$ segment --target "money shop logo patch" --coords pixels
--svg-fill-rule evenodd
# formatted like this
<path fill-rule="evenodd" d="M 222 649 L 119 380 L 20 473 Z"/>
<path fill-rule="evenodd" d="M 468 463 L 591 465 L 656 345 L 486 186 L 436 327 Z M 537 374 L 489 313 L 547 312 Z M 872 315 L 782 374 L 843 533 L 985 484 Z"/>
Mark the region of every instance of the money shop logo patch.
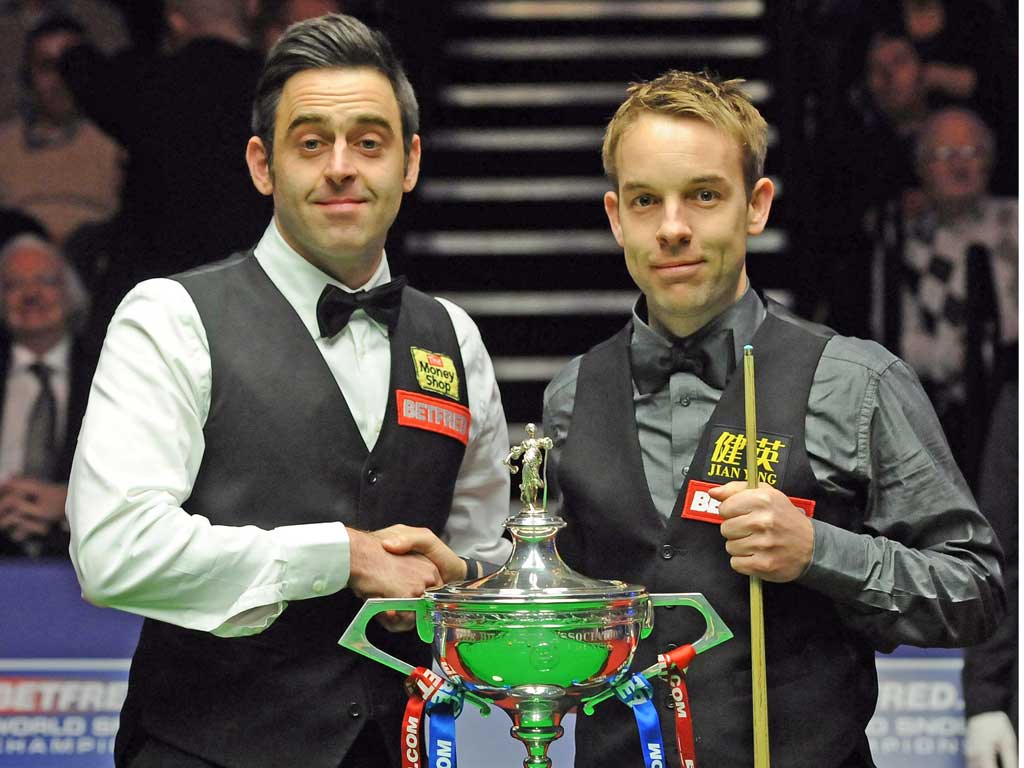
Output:
<path fill-rule="evenodd" d="M 459 400 L 459 378 L 452 358 L 446 355 L 415 347 L 410 347 L 418 384 L 422 390 L 436 393 L 455 400 Z"/>

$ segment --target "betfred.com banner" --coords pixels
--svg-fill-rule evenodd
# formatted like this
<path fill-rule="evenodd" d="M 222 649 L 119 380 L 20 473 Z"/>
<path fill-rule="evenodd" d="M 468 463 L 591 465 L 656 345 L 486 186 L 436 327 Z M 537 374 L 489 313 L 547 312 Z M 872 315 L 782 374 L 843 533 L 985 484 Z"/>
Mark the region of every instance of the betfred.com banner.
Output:
<path fill-rule="evenodd" d="M 893 655 L 876 657 L 879 680 L 879 698 L 875 714 L 867 730 L 873 758 L 880 768 L 959 768 L 963 767 L 964 704 L 962 699 L 960 677 L 962 666 L 962 657 L 904 657 Z"/>
<path fill-rule="evenodd" d="M 119 721 L 118 717 L 127 689 L 128 660 L 82 659 L 0 659 L 0 768 L 109 768 L 112 764 L 113 744 Z"/>

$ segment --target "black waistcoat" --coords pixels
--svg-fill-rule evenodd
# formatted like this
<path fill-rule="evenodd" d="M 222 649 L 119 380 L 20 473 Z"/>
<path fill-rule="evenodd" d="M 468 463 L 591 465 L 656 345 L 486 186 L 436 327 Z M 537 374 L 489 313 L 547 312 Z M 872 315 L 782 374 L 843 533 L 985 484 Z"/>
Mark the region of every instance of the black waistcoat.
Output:
<path fill-rule="evenodd" d="M 458 397 L 445 402 L 467 406 L 466 378 L 456 335 L 446 310 L 435 300 L 407 286 L 398 325 L 391 335 L 391 383 L 384 423 L 373 451 L 368 452 L 338 385 L 302 322 L 250 253 L 178 276 L 195 303 L 209 339 L 212 373 L 211 407 L 204 429 L 206 448 L 193 491 L 183 508 L 216 524 L 270 527 L 337 520 L 366 531 L 401 522 L 441 532 L 446 522 L 465 445 L 454 438 L 397 423 L 396 392 L 406 391 L 445 400 L 439 393 L 420 390 L 410 347 L 416 347 L 449 357 L 459 379 Z M 147 619 L 133 660 L 118 749 L 129 749 L 135 727 L 219 765 L 243 768 L 336 768 L 365 721 L 375 719 L 395 737 L 382 746 L 397 753 L 404 694 L 400 675 L 339 647 L 337 641 L 361 604 L 348 589 L 326 597 L 291 602 L 269 629 L 254 636 L 228 639 Z M 429 664 L 430 651 L 413 633 L 390 634 L 372 625 L 374 643 L 414 665 Z"/>
<path fill-rule="evenodd" d="M 699 767 L 704 768 L 748 768 L 753 765 L 749 601 L 749 579 L 732 571 L 718 525 L 679 516 L 690 480 L 724 483 L 730 467 L 745 468 L 744 454 L 715 456 L 715 446 L 728 447 L 731 436 L 745 434 L 742 368 L 732 376 L 701 437 L 680 495 L 668 520 L 655 508 L 646 483 L 633 407 L 633 392 L 628 355 L 631 326 L 589 352 L 581 362 L 573 414 L 558 471 L 568 526 L 561 536 L 569 565 L 592 577 L 618 579 L 645 585 L 650 592 L 703 592 L 736 637 L 696 657 L 687 673 Z M 844 629 L 833 601 L 797 584 L 764 583 L 770 746 L 773 766 L 780 768 L 849 768 L 873 765 L 863 733 L 878 695 L 873 650 Z M 767 438 L 764 471 L 773 470 L 775 485 L 787 495 L 816 500 L 815 518 L 856 531 L 855 517 L 816 483 L 805 451 L 804 428 L 808 396 L 815 369 L 830 333 L 791 318 L 780 306 L 769 304 L 769 313 L 755 336 L 758 438 Z M 626 706 L 612 702 L 601 705 L 593 717 L 580 716 L 577 721 L 577 766 L 640 763 L 639 745 L 634 718 Z M 657 609 L 654 632 L 639 648 L 632 668 L 639 670 L 654 662 L 657 653 L 702 636 L 705 621 L 694 609 Z M 668 754 L 675 753 L 671 696 L 660 680 L 654 686 Z"/>

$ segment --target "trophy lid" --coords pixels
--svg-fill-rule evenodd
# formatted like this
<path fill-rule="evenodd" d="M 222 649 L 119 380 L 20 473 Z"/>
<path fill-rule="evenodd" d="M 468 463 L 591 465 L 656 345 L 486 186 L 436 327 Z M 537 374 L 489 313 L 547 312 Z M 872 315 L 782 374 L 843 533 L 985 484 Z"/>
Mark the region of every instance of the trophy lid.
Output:
<path fill-rule="evenodd" d="M 451 583 L 426 593 L 437 600 L 460 602 L 517 602 L 537 600 L 548 602 L 591 600 L 619 600 L 646 595 L 646 588 L 616 580 L 602 580 L 590 578 L 574 571 L 561 559 L 555 543 L 557 532 L 567 525 L 557 512 L 548 512 L 545 497 L 538 506 L 537 495 L 546 485 L 546 478 L 542 473 L 547 451 L 554 447 L 549 437 L 537 438 L 535 425 L 527 424 L 527 440 L 512 447 L 504 462 L 514 475 L 520 470 L 512 461 L 522 459 L 522 482 L 520 486 L 522 507 L 519 513 L 505 521 L 505 525 L 513 538 L 513 549 L 506 563 L 496 572 L 478 579 Z"/>

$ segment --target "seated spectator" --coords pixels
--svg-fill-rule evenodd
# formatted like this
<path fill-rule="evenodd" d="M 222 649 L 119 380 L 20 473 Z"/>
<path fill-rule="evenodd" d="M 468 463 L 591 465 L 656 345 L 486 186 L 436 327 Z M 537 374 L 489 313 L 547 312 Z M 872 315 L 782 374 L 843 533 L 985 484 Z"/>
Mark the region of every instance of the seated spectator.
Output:
<path fill-rule="evenodd" d="M 83 29 L 77 22 L 67 17 L 56 17 L 42 22 L 28 33 L 21 77 L 25 97 L 21 116 L 0 125 L 0 205 L 19 209 L 38 219 L 46 228 L 51 238 L 60 244 L 81 224 L 109 219 L 117 211 L 122 177 L 122 152 L 115 142 L 78 113 L 74 100 L 57 71 L 57 63 L 64 51 L 82 41 Z"/>
<path fill-rule="evenodd" d="M 968 445 L 967 437 L 971 424 L 987 422 L 989 405 L 1007 371 L 999 364 L 1014 358 L 1018 332 L 1018 208 L 1016 199 L 993 197 L 986 192 L 995 158 L 993 136 L 977 114 L 960 108 L 946 108 L 934 114 L 924 125 L 916 147 L 916 162 L 927 206 L 906 222 L 898 303 L 886 309 L 899 312 L 899 353 L 915 368 L 931 397 L 962 468 L 976 466 L 981 444 Z M 989 329 L 986 337 L 967 338 L 968 322 L 980 313 L 982 324 Z M 989 380 L 980 392 L 968 393 L 968 381 L 983 368 Z M 968 291 L 969 272 L 978 276 L 978 283 Z"/>
<path fill-rule="evenodd" d="M 57 248 L 35 235 L 18 235 L 0 251 L 0 298 L 5 339 L 0 348 L 0 380 L 2 408 L 0 412 L 0 555 L 67 556 L 68 537 L 64 511 L 71 460 L 89 389 L 95 359 L 75 341 L 74 330 L 84 317 L 88 300 L 76 275 Z"/>

